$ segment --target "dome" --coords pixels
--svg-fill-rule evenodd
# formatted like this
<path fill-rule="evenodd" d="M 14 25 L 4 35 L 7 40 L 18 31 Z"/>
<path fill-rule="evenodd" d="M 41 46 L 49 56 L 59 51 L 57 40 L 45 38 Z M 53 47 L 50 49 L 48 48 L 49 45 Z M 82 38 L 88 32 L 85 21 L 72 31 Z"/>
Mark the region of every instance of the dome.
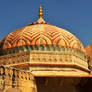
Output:
<path fill-rule="evenodd" d="M 80 51 L 84 51 L 84 48 L 81 42 L 72 34 L 66 30 L 52 25 L 47 23 L 45 23 L 44 19 L 42 17 L 43 14 L 40 6 L 39 17 L 38 21 L 28 25 L 24 27 L 18 29 L 14 31 L 9 34 L 1 41 L 0 46 L 2 50 L 12 49 L 14 48 L 18 48 L 18 50 L 22 48 L 23 50 L 26 46 L 27 49 L 31 49 L 32 50 L 33 48 L 37 49 L 37 50 L 41 48 L 43 49 L 48 48 L 52 48 L 54 51 L 56 48 L 67 47 L 80 50 Z"/>
<path fill-rule="evenodd" d="M 12 48 L 22 46 L 27 46 L 25 45 L 32 46 L 30 45 L 39 47 L 41 44 L 43 47 L 48 46 L 52 46 L 52 44 L 55 48 L 56 46 L 60 47 L 62 46 L 66 47 L 69 47 L 81 50 L 83 50 L 83 47 L 81 43 L 74 35 L 69 32 L 65 30 L 49 24 L 36 24 L 32 25 L 26 26 L 25 27 L 18 29 L 12 32 L 5 37 L 2 41 L 3 45 L 3 49 Z"/>

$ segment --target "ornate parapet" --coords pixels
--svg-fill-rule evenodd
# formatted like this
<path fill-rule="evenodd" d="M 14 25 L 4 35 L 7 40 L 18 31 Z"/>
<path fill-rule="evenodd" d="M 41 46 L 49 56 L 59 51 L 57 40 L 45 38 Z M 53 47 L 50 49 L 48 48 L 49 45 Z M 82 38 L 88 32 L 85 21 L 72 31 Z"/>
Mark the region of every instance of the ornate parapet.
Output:
<path fill-rule="evenodd" d="M 80 74 L 86 74 L 84 73 L 88 74 L 89 72 L 88 65 L 88 61 L 87 57 L 83 54 L 82 55 L 78 53 L 80 52 L 73 53 L 75 52 L 73 51 L 37 51 L 33 50 L 35 51 L 29 51 L 18 53 L 6 55 L 0 57 L 0 64 L 5 64 L 3 65 L 10 66 L 19 68 L 26 69 L 32 71 L 37 71 L 37 72 L 41 70 L 42 71 L 46 70 L 45 73 L 49 68 L 49 72 L 50 70 L 52 71 L 53 69 L 51 68 L 54 68 L 54 71 L 57 71 L 57 69 L 61 69 L 59 71 L 63 70 L 67 70 L 68 72 L 73 70 L 76 71 L 84 71 Z M 75 73 L 77 72 L 72 72 L 69 74 Z M 81 73 L 76 73 L 79 74 Z"/>
<path fill-rule="evenodd" d="M 15 92 L 14 90 L 20 90 L 22 91 L 16 91 L 19 92 L 33 92 L 34 89 L 34 92 L 36 92 L 36 86 L 35 82 L 34 77 L 30 72 L 28 72 L 21 70 L 16 70 L 18 69 L 8 67 L 0 66 L 0 92 L 8 92 L 8 89 L 9 90 L 13 90 Z M 12 91 L 9 91 L 10 92 L 12 92 Z"/>
<path fill-rule="evenodd" d="M 8 65 L 17 64 L 28 62 L 30 61 L 30 52 L 28 51 L 26 52 L 17 53 L 13 54 L 10 54 L 2 56 L 0 56 L 0 64 L 4 65 Z"/>
<path fill-rule="evenodd" d="M 88 65 L 87 58 L 83 58 L 77 55 L 70 52 L 65 53 L 61 52 L 56 52 L 52 51 L 48 52 L 40 52 L 42 51 L 36 52 L 37 51 L 33 52 L 30 52 L 30 64 L 45 65 L 45 64 L 48 65 L 63 65 L 67 64 L 65 65 L 71 64 L 75 64 L 85 68 L 88 69 Z"/>

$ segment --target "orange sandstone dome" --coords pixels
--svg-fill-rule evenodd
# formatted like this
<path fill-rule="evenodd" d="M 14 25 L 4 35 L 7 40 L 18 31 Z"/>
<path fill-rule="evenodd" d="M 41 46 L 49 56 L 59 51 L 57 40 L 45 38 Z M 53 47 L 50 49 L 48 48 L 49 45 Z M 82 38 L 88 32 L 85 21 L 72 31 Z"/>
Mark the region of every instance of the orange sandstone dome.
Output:
<path fill-rule="evenodd" d="M 51 25 L 47 23 L 45 23 L 44 19 L 42 17 L 43 15 L 41 7 L 40 6 L 39 14 L 39 18 L 37 22 L 35 23 L 33 23 L 21 28 L 14 31 L 9 34 L 1 41 L 0 46 L 2 50 L 17 48 L 18 48 L 18 50 L 22 48 L 23 50 L 26 46 L 27 49 L 31 49 L 31 50 L 35 48 L 36 50 L 37 48 L 37 50 L 41 48 L 44 49 L 49 48 L 51 47 L 54 51 L 57 48 L 65 47 L 69 48 L 68 47 L 70 48 L 77 49 L 81 51 L 84 51 L 84 48 L 81 42 L 72 34 L 64 29 Z"/>

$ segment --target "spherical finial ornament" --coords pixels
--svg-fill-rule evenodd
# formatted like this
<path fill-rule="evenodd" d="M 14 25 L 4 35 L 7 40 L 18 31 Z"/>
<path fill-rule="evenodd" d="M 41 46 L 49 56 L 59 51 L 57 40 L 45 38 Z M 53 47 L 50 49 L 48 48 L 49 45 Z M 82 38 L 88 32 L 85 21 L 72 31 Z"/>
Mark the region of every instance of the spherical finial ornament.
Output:
<path fill-rule="evenodd" d="M 39 18 L 42 18 L 43 14 L 42 10 L 42 6 L 40 4 L 39 13 Z"/>

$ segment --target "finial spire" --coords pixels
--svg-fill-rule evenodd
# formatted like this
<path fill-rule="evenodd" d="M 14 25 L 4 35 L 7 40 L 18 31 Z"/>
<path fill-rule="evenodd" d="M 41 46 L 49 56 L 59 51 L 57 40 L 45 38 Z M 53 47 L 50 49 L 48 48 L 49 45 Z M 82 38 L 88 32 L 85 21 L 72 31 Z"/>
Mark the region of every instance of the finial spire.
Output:
<path fill-rule="evenodd" d="M 42 6 L 40 4 L 39 13 L 39 18 L 42 18 L 43 14 L 42 10 Z"/>
<path fill-rule="evenodd" d="M 45 23 L 44 19 L 42 18 L 43 14 L 41 4 L 39 10 L 39 15 L 38 13 L 39 17 L 37 21 L 37 23 L 41 24 L 39 23 Z"/>

